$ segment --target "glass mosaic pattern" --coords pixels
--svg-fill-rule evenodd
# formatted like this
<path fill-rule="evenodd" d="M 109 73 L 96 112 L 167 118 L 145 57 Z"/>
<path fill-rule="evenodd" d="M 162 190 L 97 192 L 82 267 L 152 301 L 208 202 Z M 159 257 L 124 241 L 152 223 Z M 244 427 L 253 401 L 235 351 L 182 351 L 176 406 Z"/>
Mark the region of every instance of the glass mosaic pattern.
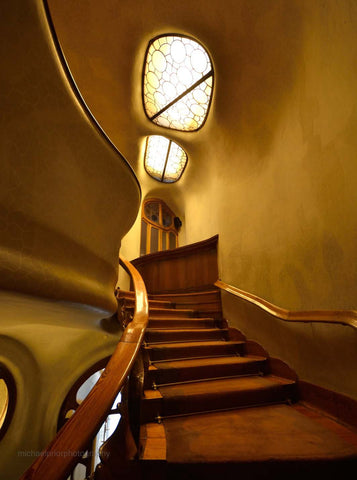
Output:
<path fill-rule="evenodd" d="M 154 123 L 164 127 L 185 131 L 193 131 L 198 129 L 203 123 L 207 115 L 211 99 L 213 84 L 213 71 L 210 59 L 204 48 L 194 40 L 183 36 L 162 36 L 150 41 L 145 62 L 143 81 L 143 97 L 145 112 Z"/>
<path fill-rule="evenodd" d="M 148 174 L 157 180 L 166 183 L 173 183 L 180 179 L 187 162 L 187 154 L 179 145 L 163 136 L 153 135 L 148 137 L 147 136 L 144 164 L 146 170 Z"/>

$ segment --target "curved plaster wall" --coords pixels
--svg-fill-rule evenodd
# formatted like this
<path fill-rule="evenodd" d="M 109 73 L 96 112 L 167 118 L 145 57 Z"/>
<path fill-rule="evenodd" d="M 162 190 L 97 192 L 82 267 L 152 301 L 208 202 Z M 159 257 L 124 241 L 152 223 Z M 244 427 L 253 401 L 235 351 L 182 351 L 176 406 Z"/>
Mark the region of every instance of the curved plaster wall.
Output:
<path fill-rule="evenodd" d="M 111 355 L 121 335 L 118 323 L 106 317 L 108 312 L 79 304 L 40 299 L 32 296 L 15 293 L 0 292 L 0 316 L 1 320 L 0 343 L 0 362 L 5 365 L 13 377 L 16 385 L 16 404 L 12 420 L 1 442 L 0 449 L 0 479 L 16 480 L 36 458 L 44 447 L 50 442 L 56 433 L 58 417 L 62 402 L 75 381 L 95 363 Z"/>
<path fill-rule="evenodd" d="M 0 220 L 2 227 L 0 246 L 0 260 L 1 264 L 0 287 L 41 296 L 84 303 L 105 309 L 109 312 L 115 311 L 116 303 L 113 293 L 117 275 L 117 258 L 121 240 L 134 221 L 140 202 L 140 188 L 132 169 L 100 128 L 80 97 L 62 60 L 49 25 L 44 3 L 40 0 L 13 0 L 2 7 L 2 39 L 1 68 L 4 73 L 0 92 L 1 104 Z"/>
<path fill-rule="evenodd" d="M 168 189 L 148 177 L 141 166 L 141 146 L 144 135 L 155 133 L 169 135 L 188 151 L 189 163 L 182 179 L 169 187 L 173 195 L 182 194 L 186 228 L 186 242 L 191 243 L 220 234 L 220 269 L 223 280 L 288 309 L 356 308 L 357 259 L 356 240 L 357 222 L 356 179 L 357 128 L 355 87 L 356 83 L 357 7 L 353 0 L 277 0 L 223 0 L 184 0 L 174 3 L 150 0 L 143 2 L 109 0 L 103 5 L 94 1 L 70 3 L 59 0 L 48 0 L 59 37 L 81 92 L 114 142 L 121 147 L 135 169 L 146 193 L 155 188 L 165 201 Z M 185 33 L 196 37 L 209 51 L 213 60 L 216 80 L 212 106 L 205 127 L 194 133 L 171 132 L 150 123 L 144 115 L 141 98 L 141 76 L 145 49 L 150 38 L 165 32 Z M 139 228 L 136 241 L 139 246 Z"/>

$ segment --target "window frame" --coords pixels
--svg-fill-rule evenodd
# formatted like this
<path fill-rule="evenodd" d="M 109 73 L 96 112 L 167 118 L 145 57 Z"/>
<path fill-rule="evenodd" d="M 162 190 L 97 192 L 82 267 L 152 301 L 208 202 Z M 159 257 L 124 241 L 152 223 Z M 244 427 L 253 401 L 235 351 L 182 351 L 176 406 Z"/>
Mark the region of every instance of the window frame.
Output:
<path fill-rule="evenodd" d="M 164 201 L 158 198 L 147 198 L 142 204 L 141 224 L 141 228 L 143 228 L 143 222 L 146 226 L 146 244 L 145 253 L 143 253 L 142 243 L 140 246 L 140 256 L 152 253 L 156 253 L 151 251 L 151 232 L 152 228 L 156 228 L 159 232 L 158 237 L 158 248 L 156 252 L 163 251 L 162 245 L 163 243 L 163 235 L 166 234 L 166 246 L 165 250 L 170 250 L 169 246 L 170 244 L 170 233 L 172 232 L 175 236 L 175 245 L 174 249 L 178 247 L 178 230 L 175 225 L 175 221 L 176 215 Z M 146 216 L 145 207 L 150 203 L 159 203 L 159 223 L 156 223 Z M 172 224 L 166 228 L 163 224 L 162 217 L 162 213 L 164 207 L 172 216 Z M 142 242 L 142 235 L 141 237 L 141 244 Z"/>

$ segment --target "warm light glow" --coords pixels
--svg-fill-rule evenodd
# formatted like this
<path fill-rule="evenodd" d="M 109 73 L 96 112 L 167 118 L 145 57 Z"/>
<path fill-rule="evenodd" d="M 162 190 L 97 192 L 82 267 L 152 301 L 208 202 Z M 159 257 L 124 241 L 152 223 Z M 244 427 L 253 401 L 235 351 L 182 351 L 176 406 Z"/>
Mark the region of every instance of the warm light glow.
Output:
<path fill-rule="evenodd" d="M 213 72 L 210 59 L 204 48 L 194 40 L 183 36 L 161 36 L 150 42 L 145 61 L 143 84 L 143 93 L 144 107 L 148 116 L 152 121 L 161 126 L 178 130 L 189 131 L 197 130 L 203 123 L 207 115 L 211 99 L 213 84 Z"/>
<path fill-rule="evenodd" d="M 1 428 L 5 420 L 8 409 L 9 397 L 8 391 L 6 383 L 3 379 L 0 378 L 0 428 Z"/>
<path fill-rule="evenodd" d="M 163 136 L 154 135 L 147 137 L 144 162 L 145 168 L 148 174 L 157 180 L 166 183 L 172 183 L 178 180 L 182 174 L 187 162 L 187 154 L 179 145 Z"/>

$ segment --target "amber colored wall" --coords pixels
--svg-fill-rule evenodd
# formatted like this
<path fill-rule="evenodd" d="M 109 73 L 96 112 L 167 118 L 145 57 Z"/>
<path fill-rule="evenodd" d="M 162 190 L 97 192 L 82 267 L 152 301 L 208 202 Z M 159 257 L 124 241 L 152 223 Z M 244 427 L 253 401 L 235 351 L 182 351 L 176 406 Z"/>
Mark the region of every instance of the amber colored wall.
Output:
<path fill-rule="evenodd" d="M 2 4 L 0 18 L 2 38 L 0 59 L 2 76 L 0 95 L 1 112 L 0 119 L 0 364 L 5 366 L 14 381 L 17 396 L 11 406 L 14 412 L 0 447 L 0 479 L 16 480 L 54 437 L 61 405 L 71 386 L 95 363 L 110 356 L 123 333 L 112 315 L 117 307 L 114 291 L 118 267 L 118 252 L 121 240 L 133 223 L 140 204 L 140 187 L 130 166 L 98 127 L 87 108 L 80 100 L 58 55 L 49 26 L 42 0 L 13 0 Z"/>
<path fill-rule="evenodd" d="M 38 295 L 39 296 L 85 303 L 112 312 L 117 309 L 113 292 L 117 277 L 118 262 L 117 257 L 121 239 L 133 223 L 140 204 L 140 187 L 130 167 L 121 155 L 100 130 L 85 106 L 80 102 L 57 53 L 49 27 L 42 1 L 33 1 L 15 1 L 4 7 L 1 20 L 3 53 L 0 57 L 2 73 L 0 139 L 0 219 L 1 227 L 0 250 L 0 288 Z"/>
<path fill-rule="evenodd" d="M 216 123 L 216 133 L 206 148 L 206 156 L 212 159 L 207 176 L 202 175 L 200 182 L 189 179 L 187 191 L 186 212 L 195 211 L 195 218 L 187 216 L 187 237 L 189 242 L 218 232 L 220 236 L 220 271 L 223 280 L 289 309 L 340 309 L 356 308 L 357 260 L 356 238 L 357 226 L 357 98 L 356 94 L 357 72 L 357 3 L 350 1 L 299 1 L 299 13 L 294 19 L 288 16 L 285 28 L 281 11 L 279 22 L 275 12 L 260 12 L 250 30 L 255 42 L 244 46 L 234 59 L 238 72 L 234 95 L 219 103 L 218 97 L 224 95 L 225 79 L 218 79 L 214 120 L 218 119 L 224 104 L 231 102 L 236 113 L 229 125 Z"/>
<path fill-rule="evenodd" d="M 356 93 L 357 4 L 352 0 L 279 0 L 275 1 L 257 0 L 206 0 L 170 2 L 148 0 L 144 2 L 109 0 L 103 5 L 93 0 L 71 4 L 57 0 L 48 0 L 61 42 L 78 85 L 93 112 L 112 140 L 119 146 L 137 172 L 145 194 L 153 190 L 165 200 L 169 196 L 178 198 L 185 217 L 186 243 L 196 242 L 218 233 L 220 237 L 220 272 L 223 280 L 287 308 L 356 308 L 356 196 Z M 212 55 L 215 72 L 215 92 L 208 120 L 202 129 L 194 133 L 174 132 L 154 125 L 145 118 L 141 98 L 141 77 L 143 60 L 147 43 L 153 36 L 169 32 L 187 33 L 199 39 Z M 142 141 L 150 133 L 169 135 L 188 151 L 189 163 L 182 179 L 175 185 L 163 186 L 148 177 L 142 167 Z M 130 235 L 130 250 L 136 242 L 138 252 L 140 228 L 136 228 Z"/>

